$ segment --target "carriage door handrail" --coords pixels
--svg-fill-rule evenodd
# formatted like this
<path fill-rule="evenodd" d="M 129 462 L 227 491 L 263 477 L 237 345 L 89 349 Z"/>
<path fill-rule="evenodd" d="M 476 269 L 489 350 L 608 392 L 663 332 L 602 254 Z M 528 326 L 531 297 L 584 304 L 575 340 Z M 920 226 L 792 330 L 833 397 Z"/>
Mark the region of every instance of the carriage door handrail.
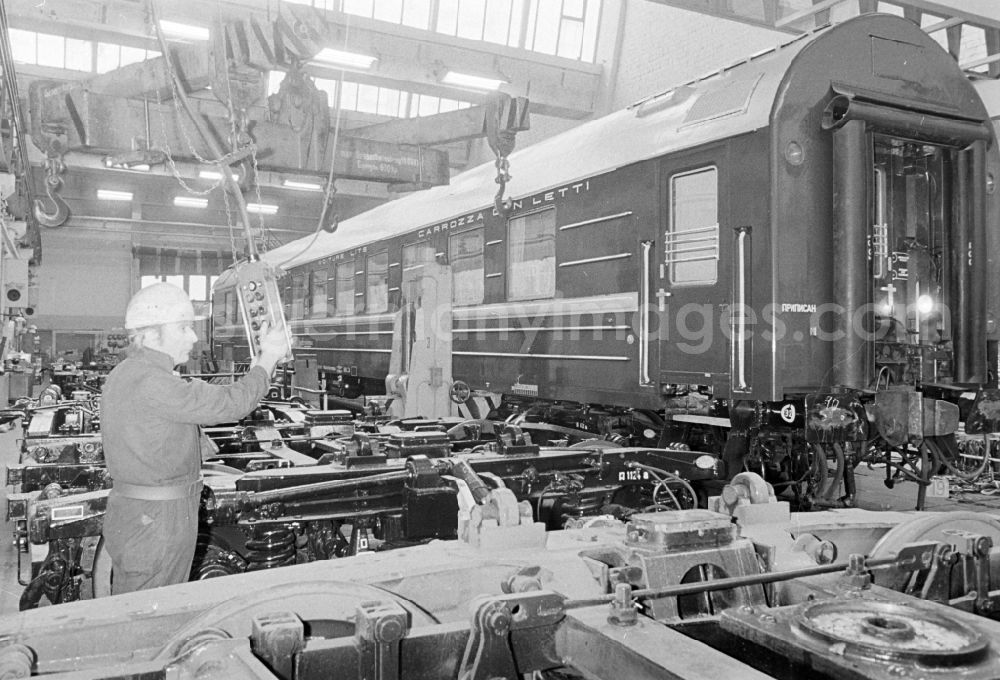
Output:
<path fill-rule="evenodd" d="M 639 316 L 639 384 L 644 387 L 652 384 L 649 374 L 649 349 L 650 341 L 649 318 L 650 311 L 651 262 L 653 241 L 643 240 L 641 244 L 641 270 Z"/>

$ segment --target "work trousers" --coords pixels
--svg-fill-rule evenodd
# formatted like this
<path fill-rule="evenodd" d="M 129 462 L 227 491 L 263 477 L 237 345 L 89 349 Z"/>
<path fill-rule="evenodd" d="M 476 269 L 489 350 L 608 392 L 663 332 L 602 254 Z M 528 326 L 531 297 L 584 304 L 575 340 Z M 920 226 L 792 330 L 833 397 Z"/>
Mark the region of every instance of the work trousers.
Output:
<path fill-rule="evenodd" d="M 104 541 L 112 561 L 112 595 L 188 582 L 197 540 L 199 498 L 198 494 L 185 498 L 161 501 L 141 500 L 119 496 L 112 491 L 109 497 L 103 528 Z"/>

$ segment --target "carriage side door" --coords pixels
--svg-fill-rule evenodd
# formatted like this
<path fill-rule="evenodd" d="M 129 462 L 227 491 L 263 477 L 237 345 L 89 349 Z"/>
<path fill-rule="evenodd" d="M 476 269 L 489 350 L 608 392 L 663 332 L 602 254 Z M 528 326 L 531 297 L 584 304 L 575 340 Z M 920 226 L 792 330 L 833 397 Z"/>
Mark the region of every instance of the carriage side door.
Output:
<path fill-rule="evenodd" d="M 729 274 L 724 264 L 728 262 L 729 239 L 725 237 L 726 225 L 724 145 L 665 159 L 660 166 L 661 216 L 656 269 L 652 281 L 651 300 L 659 322 L 654 331 L 659 340 L 659 379 L 663 383 L 711 385 L 722 390 L 728 389 L 729 343 Z"/>

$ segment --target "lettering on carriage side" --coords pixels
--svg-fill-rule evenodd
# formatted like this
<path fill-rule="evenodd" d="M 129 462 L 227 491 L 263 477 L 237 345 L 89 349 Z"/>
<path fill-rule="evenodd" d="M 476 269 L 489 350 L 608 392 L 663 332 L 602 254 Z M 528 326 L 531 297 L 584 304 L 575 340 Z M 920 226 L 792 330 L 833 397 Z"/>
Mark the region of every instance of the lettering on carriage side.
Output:
<path fill-rule="evenodd" d="M 481 223 L 484 219 L 484 213 L 481 211 L 477 213 L 472 213 L 444 222 L 418 230 L 416 234 L 419 239 L 434 234 L 464 226 L 470 226 L 474 224 Z"/>
<path fill-rule="evenodd" d="M 338 253 L 335 254 L 330 257 L 330 261 L 333 262 L 346 259 L 351 259 L 368 252 L 368 246 L 361 246 L 351 250 Z"/>
<path fill-rule="evenodd" d="M 781 313 L 816 313 L 817 309 L 817 304 L 789 303 L 782 303 L 780 309 Z"/>

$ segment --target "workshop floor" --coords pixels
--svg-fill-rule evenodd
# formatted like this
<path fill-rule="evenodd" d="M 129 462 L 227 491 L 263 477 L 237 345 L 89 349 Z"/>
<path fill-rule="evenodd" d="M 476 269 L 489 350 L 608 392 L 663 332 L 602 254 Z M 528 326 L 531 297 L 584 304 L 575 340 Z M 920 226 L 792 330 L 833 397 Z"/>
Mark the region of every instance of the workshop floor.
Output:
<path fill-rule="evenodd" d="M 883 482 L 884 469 L 861 466 L 856 471 L 858 491 L 858 506 L 865 509 L 903 511 L 914 510 L 916 501 L 916 486 L 911 483 L 897 483 L 893 489 L 886 488 Z M 12 542 L 12 524 L 5 521 L 0 540 L 0 617 L 18 612 L 19 597 L 23 589 L 17 582 L 17 554 Z M 953 486 L 948 498 L 927 497 L 926 510 L 943 511 L 965 510 L 980 511 L 1000 511 L 1000 493 L 993 495 L 977 490 L 963 490 Z M 6 465 L 18 463 L 18 441 L 21 436 L 21 430 L 19 426 L 12 431 L 0 434 L 0 474 L 5 475 Z M 6 518 L 6 488 L 0 491 L 0 510 Z M 990 486 L 985 486 L 986 491 L 990 492 Z"/>

